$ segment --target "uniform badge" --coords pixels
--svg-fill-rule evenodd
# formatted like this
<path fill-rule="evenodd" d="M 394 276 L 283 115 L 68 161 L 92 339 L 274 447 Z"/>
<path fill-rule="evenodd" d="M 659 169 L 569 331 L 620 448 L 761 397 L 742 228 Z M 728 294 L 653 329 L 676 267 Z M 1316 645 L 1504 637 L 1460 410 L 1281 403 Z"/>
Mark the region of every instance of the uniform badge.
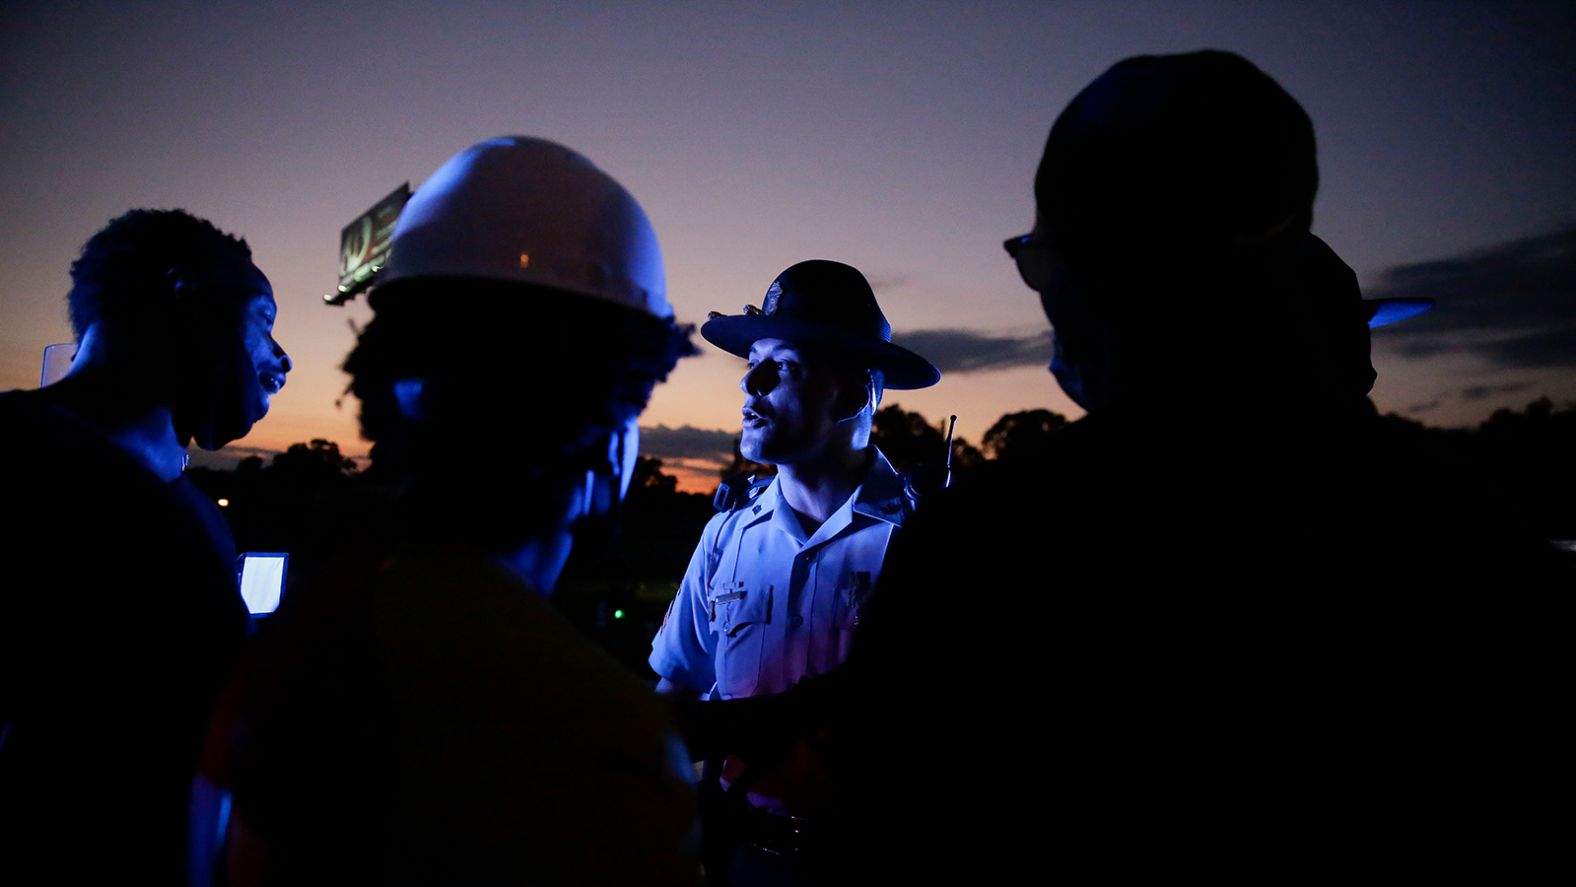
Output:
<path fill-rule="evenodd" d="M 779 282 L 774 281 L 765 294 L 761 312 L 765 315 L 772 315 L 776 313 L 778 306 L 782 290 Z"/>

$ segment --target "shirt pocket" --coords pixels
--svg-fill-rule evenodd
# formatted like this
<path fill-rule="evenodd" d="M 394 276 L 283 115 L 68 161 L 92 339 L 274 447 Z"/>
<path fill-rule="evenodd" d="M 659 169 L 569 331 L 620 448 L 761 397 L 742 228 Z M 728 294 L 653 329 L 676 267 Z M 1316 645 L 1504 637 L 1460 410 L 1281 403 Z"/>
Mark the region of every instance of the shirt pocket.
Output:
<path fill-rule="evenodd" d="M 722 698 L 730 698 L 752 695 L 758 686 L 765 646 L 765 636 L 771 621 L 771 586 L 750 586 L 742 581 L 729 582 L 720 581 L 709 591 L 708 604 L 712 626 L 718 637 L 715 670 L 716 681 Z"/>
<path fill-rule="evenodd" d="M 840 581 L 837 588 L 837 601 L 835 617 L 837 629 L 849 632 L 859 625 L 863 609 L 867 602 L 873 585 L 871 573 L 867 571 L 853 571 L 846 574 Z"/>
<path fill-rule="evenodd" d="M 869 597 L 872 585 L 871 574 L 867 571 L 853 571 L 846 574 L 837 586 L 836 602 L 834 613 L 836 662 L 841 663 L 847 659 L 854 635 Z"/>

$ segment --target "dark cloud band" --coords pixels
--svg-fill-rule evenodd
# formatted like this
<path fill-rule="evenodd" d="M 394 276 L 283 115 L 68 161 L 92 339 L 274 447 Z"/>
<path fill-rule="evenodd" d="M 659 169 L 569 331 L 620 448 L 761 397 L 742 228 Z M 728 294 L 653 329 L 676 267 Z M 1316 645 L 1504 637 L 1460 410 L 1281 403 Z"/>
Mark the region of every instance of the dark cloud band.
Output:
<path fill-rule="evenodd" d="M 1024 367 L 1044 367 L 1050 362 L 1052 346 L 1048 327 L 1023 336 L 993 336 L 970 330 L 953 328 L 913 331 L 893 337 L 902 345 L 926 357 L 942 371 L 943 377 L 950 372 L 959 374 Z"/>
<path fill-rule="evenodd" d="M 1374 338 L 1377 347 L 1392 349 L 1405 357 L 1428 357 L 1451 353 L 1467 353 L 1482 359 L 1497 369 L 1533 369 L 1576 368 L 1576 223 L 1544 235 L 1513 241 L 1471 254 L 1388 269 L 1367 295 L 1374 297 L 1428 296 L 1437 300 L 1439 306 L 1432 312 L 1385 330 Z"/>
<path fill-rule="evenodd" d="M 676 428 L 659 425 L 654 427 L 644 427 L 640 428 L 642 453 L 660 458 L 678 458 L 712 460 L 721 459 L 725 461 L 730 458 L 738 432 L 719 429 L 702 429 L 687 425 Z"/>

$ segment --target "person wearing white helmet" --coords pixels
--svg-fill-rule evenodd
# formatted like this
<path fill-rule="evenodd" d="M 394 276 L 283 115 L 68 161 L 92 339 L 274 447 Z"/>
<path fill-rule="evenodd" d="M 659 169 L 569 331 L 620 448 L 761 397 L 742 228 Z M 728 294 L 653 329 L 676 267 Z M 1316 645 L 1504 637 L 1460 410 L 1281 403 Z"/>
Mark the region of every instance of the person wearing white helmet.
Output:
<path fill-rule="evenodd" d="M 297 594 L 237 698 L 243 710 L 222 732 L 241 737 L 226 750 L 235 811 L 224 869 L 239 883 L 690 883 L 696 876 L 694 805 L 687 757 L 655 695 L 574 629 L 547 601 L 579 528 L 606 517 L 626 490 L 636 447 L 636 420 L 655 386 L 692 347 L 667 302 L 660 249 L 648 219 L 629 192 L 579 154 L 544 139 L 505 137 L 476 144 L 445 163 L 416 191 L 396 225 L 390 258 L 370 298 L 375 314 L 346 363 L 379 469 L 401 490 L 388 525 L 338 558 L 318 583 Z M 485 468 L 467 456 L 491 452 Z"/>

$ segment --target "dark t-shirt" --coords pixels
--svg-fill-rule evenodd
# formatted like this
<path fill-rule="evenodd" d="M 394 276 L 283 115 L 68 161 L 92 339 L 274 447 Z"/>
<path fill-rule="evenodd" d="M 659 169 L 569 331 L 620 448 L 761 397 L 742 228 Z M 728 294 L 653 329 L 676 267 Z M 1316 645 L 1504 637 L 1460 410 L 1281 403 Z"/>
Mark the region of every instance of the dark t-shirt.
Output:
<path fill-rule="evenodd" d="M 1027 871 L 1110 878 L 1137 872 L 1266 878 L 1294 871 L 1399 875 L 1428 869 L 1509 871 L 1552 832 L 1537 800 L 1556 779 L 1552 722 L 1555 596 L 1572 588 L 1550 550 L 1514 531 L 1514 520 L 1376 437 L 1376 424 L 1271 426 L 1243 420 L 1193 429 L 1157 421 L 1081 421 L 1061 436 L 1049 462 L 1002 471 L 922 509 L 892 551 L 836 697 L 843 731 L 835 775 L 848 791 L 847 873 L 995 880 Z"/>
<path fill-rule="evenodd" d="M 209 712 L 247 632 L 247 615 L 236 586 L 234 542 L 217 509 L 184 478 L 169 484 L 36 391 L 0 394 L 0 469 L 7 517 L 0 538 L 0 858 L 0 881 L 22 873 L 60 883 L 179 882 L 183 877 L 191 783 Z"/>
<path fill-rule="evenodd" d="M 252 873 L 267 884 L 399 883 L 690 884 L 696 873 L 692 776 L 683 748 L 652 691 L 577 632 L 544 598 L 489 557 L 467 546 L 411 544 L 388 556 L 374 546 L 347 546 L 302 593 L 287 601 L 259 638 L 256 658 L 241 674 L 232 693 L 235 708 L 217 722 L 214 770 L 234 791 L 234 816 L 267 849 L 268 863 Z"/>

